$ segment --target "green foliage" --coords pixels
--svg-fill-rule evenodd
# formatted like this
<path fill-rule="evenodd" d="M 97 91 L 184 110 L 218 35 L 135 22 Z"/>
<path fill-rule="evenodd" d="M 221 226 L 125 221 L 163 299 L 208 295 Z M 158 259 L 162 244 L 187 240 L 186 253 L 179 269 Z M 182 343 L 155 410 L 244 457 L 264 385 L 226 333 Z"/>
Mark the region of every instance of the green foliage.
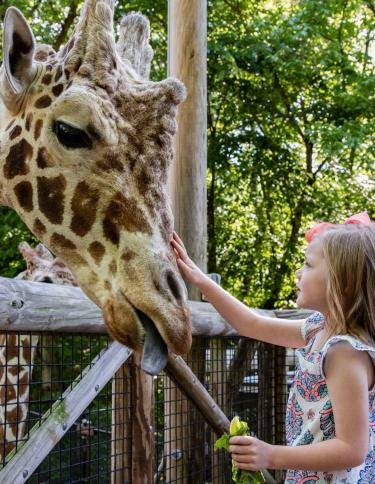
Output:
<path fill-rule="evenodd" d="M 249 430 L 247 422 L 240 421 L 238 416 L 235 416 L 232 420 L 230 424 L 229 434 L 225 432 L 223 434 L 219 439 L 217 439 L 214 445 L 214 450 L 224 449 L 229 451 L 230 447 L 229 442 L 230 438 L 236 436 L 244 436 L 249 435 Z M 232 468 L 232 480 L 237 484 L 261 484 L 265 482 L 264 477 L 260 471 L 252 472 L 238 469 L 233 463 Z"/>
<path fill-rule="evenodd" d="M 304 231 L 317 219 L 340 222 L 350 214 L 366 209 L 374 217 L 374 165 L 373 124 L 375 109 L 373 55 L 374 15 L 365 2 L 356 1 L 330 1 L 303 0 L 293 2 L 261 0 L 255 1 L 210 1 L 208 78 L 209 86 L 208 206 L 209 234 L 209 272 L 221 272 L 224 285 L 249 304 L 258 307 L 292 306 L 295 295 L 294 272 L 302 256 Z"/>
<path fill-rule="evenodd" d="M 0 207 L 0 248 L 0 275 L 4 277 L 13 277 L 26 268 L 25 265 L 18 249 L 19 242 L 26 241 L 35 245 L 36 239 L 19 218 L 17 214 L 12 210 L 6 207 Z"/>

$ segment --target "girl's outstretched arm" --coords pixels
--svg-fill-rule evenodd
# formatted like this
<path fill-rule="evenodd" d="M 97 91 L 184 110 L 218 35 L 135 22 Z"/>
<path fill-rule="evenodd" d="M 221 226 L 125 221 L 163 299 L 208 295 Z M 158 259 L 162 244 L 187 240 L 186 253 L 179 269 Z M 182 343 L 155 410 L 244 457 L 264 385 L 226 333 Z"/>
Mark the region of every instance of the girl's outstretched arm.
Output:
<path fill-rule="evenodd" d="M 288 446 L 271 445 L 252 437 L 233 437 L 230 441 L 233 461 L 239 468 L 249 470 L 258 470 L 262 468 L 319 471 L 333 471 L 357 466 L 362 464 L 368 452 L 369 415 L 368 390 L 374 383 L 374 371 L 372 363 L 367 353 L 356 350 L 347 343 L 337 343 L 328 350 L 326 359 L 325 370 L 328 391 L 332 404 L 335 426 L 335 438 L 310 445 Z"/>
<path fill-rule="evenodd" d="M 189 257 L 183 243 L 177 234 L 174 232 L 171 244 L 174 249 L 178 266 L 182 274 L 190 283 L 194 285 L 204 294 L 207 299 L 230 325 L 236 329 L 239 334 L 262 341 L 282 346 L 291 347 L 299 347 L 304 346 L 305 342 L 301 334 L 301 326 L 304 320 L 289 320 L 263 316 L 258 314 L 232 296 L 203 273 Z"/>

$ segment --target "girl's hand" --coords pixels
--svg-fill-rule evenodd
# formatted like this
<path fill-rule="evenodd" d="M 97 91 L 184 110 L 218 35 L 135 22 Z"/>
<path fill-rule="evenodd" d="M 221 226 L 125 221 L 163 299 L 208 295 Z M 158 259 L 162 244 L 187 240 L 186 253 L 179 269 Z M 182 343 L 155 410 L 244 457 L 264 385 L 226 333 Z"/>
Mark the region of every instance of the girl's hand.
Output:
<path fill-rule="evenodd" d="M 233 464 L 241 470 L 256 471 L 270 467 L 272 446 L 254 437 L 246 436 L 242 436 L 240 437 L 232 437 L 229 442 L 230 444 L 230 451 L 232 455 Z"/>
<path fill-rule="evenodd" d="M 178 267 L 179 267 L 180 271 L 187 281 L 194 285 L 199 286 L 200 282 L 204 279 L 205 275 L 198 267 L 189 257 L 182 241 L 175 231 L 173 233 L 173 237 L 171 241 L 171 245 L 174 250 Z"/>

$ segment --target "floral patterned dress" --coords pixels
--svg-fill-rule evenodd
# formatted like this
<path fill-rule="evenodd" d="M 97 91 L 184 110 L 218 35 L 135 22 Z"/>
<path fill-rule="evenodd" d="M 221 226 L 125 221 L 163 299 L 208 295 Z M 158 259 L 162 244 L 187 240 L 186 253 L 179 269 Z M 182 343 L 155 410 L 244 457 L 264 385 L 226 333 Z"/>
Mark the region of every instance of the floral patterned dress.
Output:
<path fill-rule="evenodd" d="M 316 334 L 323 328 L 324 318 L 320 313 L 315 313 L 306 320 L 302 330 L 307 346 L 296 351 L 298 361 L 293 385 L 291 389 L 287 406 L 286 427 L 287 445 L 306 445 L 330 439 L 335 437 L 334 417 L 323 370 L 323 362 L 328 349 L 337 342 L 346 341 L 359 351 L 367 351 L 375 364 L 375 348 L 366 345 L 356 338 L 346 335 L 331 337 L 319 352 L 311 350 Z M 321 472 L 288 470 L 285 484 L 345 483 L 350 484 L 375 484 L 375 386 L 369 392 L 369 442 L 368 453 L 363 464 L 354 468 L 350 468 L 334 472 Z"/>

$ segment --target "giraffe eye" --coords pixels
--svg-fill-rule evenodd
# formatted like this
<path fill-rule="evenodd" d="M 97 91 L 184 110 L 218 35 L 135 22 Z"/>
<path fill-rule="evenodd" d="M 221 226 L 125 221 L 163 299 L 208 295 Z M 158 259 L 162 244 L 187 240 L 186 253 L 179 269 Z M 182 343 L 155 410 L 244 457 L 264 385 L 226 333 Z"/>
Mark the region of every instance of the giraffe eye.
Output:
<path fill-rule="evenodd" d="M 60 143 L 67 148 L 76 149 L 81 148 L 92 149 L 92 141 L 86 133 L 85 131 L 72 126 L 61 121 L 56 121 L 53 126 L 53 130 L 57 137 Z"/>

